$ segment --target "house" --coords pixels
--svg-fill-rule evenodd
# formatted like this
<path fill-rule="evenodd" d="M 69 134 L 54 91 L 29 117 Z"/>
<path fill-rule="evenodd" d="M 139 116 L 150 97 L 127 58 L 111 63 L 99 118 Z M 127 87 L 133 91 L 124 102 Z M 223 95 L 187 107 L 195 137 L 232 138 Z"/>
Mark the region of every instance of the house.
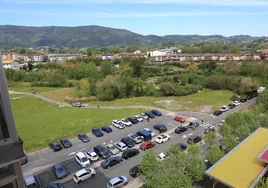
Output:
<path fill-rule="evenodd" d="M 4 60 L 3 63 L 3 67 L 6 69 L 11 68 L 9 69 L 18 70 L 20 69 L 20 65 L 18 61 L 14 60 Z"/>
<path fill-rule="evenodd" d="M 66 60 L 70 60 L 72 59 L 81 57 L 81 55 L 79 54 L 51 54 L 49 55 L 48 56 L 48 60 L 51 62 L 61 62 Z"/>
<path fill-rule="evenodd" d="M 2 53 L 2 60 L 18 60 L 18 56 L 16 52 L 10 51 L 5 51 L 3 52 Z"/>

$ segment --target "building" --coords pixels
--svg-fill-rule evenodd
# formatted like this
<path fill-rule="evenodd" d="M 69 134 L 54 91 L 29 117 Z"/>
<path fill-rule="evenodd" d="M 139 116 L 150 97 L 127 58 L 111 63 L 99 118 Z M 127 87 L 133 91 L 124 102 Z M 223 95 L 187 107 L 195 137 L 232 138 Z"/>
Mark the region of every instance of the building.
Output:
<path fill-rule="evenodd" d="M 51 62 L 60 62 L 73 59 L 76 58 L 83 57 L 79 54 L 51 54 L 49 55 L 48 56 L 48 60 Z"/>
<path fill-rule="evenodd" d="M 259 128 L 250 135 L 209 169 L 206 172 L 207 175 L 212 178 L 214 182 L 212 187 L 218 187 L 241 188 L 254 188 L 261 178 L 267 173 L 268 167 L 268 129 L 264 128 Z"/>
<path fill-rule="evenodd" d="M 9 97 L 4 70 L 2 64 L 2 57 L 0 53 L 0 188 L 24 188 L 24 183 L 23 176 L 20 163 L 20 159 L 25 156 L 23 149 L 23 143 L 17 134 Z"/>
<path fill-rule="evenodd" d="M 2 60 L 18 60 L 18 56 L 16 52 L 10 51 L 4 51 L 6 52 L 2 52 Z"/>
<path fill-rule="evenodd" d="M 3 60 L 3 67 L 6 69 L 10 68 L 8 69 L 19 70 L 20 69 L 20 65 L 18 61 L 14 60 Z"/>

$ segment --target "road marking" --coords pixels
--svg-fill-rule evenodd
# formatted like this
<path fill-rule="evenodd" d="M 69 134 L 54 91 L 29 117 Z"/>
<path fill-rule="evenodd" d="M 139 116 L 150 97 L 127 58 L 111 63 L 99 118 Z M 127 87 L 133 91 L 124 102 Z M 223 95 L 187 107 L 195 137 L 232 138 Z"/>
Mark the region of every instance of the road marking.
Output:
<path fill-rule="evenodd" d="M 74 155 L 75 153 L 76 152 L 71 152 L 73 153 L 68 154 L 68 156 Z"/>

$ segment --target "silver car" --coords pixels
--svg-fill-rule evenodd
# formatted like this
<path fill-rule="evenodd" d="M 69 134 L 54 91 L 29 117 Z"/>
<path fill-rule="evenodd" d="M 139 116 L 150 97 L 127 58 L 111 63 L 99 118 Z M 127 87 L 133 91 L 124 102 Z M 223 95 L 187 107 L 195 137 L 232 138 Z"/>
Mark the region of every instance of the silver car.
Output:
<path fill-rule="evenodd" d="M 142 142 L 142 138 L 136 134 L 130 134 L 127 136 L 137 144 L 141 143 Z"/>
<path fill-rule="evenodd" d="M 115 155 L 119 153 L 120 151 L 113 145 L 115 144 L 109 144 L 107 145 L 106 146 L 106 147 L 112 155 Z"/>
<path fill-rule="evenodd" d="M 127 145 L 120 141 L 114 143 L 115 147 L 117 147 L 121 152 L 122 150 L 122 152 L 128 148 Z"/>

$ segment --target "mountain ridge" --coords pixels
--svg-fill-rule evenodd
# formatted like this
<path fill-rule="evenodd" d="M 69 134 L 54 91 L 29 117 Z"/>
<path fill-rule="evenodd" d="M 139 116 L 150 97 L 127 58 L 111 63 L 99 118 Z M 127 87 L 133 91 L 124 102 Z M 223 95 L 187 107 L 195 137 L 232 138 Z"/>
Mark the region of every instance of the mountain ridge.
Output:
<path fill-rule="evenodd" d="M 251 42 L 262 37 L 254 37 L 247 35 L 238 35 L 226 37 L 222 35 L 195 35 L 197 34 L 189 35 L 182 35 L 176 34 L 160 36 L 151 34 L 152 35 L 143 35 L 124 29 L 120 29 L 95 25 L 85 26 L 77 26 L 73 27 L 69 26 L 29 26 L 7 25 L 0 25 L 0 47 L 5 49 L 17 47 L 27 48 L 32 47 L 32 48 L 45 46 L 54 47 L 82 48 L 87 46 L 102 47 L 115 45 L 122 46 L 128 46 L 132 44 L 139 46 L 156 46 L 160 44 L 168 46 L 181 45 L 179 44 L 202 42 Z"/>

